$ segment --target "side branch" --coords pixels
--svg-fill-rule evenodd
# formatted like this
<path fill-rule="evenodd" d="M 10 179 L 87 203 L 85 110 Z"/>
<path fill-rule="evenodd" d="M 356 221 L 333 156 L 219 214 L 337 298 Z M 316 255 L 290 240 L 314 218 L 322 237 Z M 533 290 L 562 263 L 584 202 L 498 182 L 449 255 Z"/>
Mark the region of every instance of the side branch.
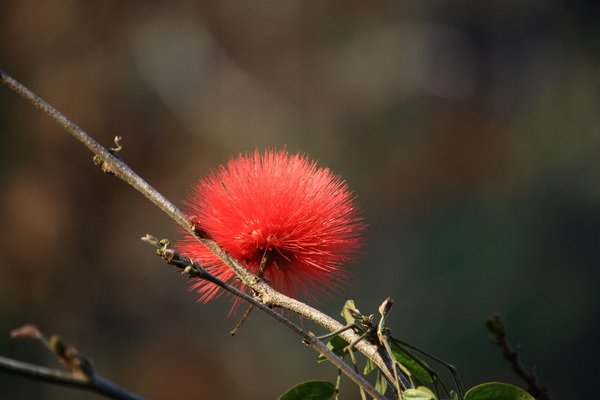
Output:
<path fill-rule="evenodd" d="M 0 356 L 0 370 L 19 376 L 27 377 L 42 381 L 69 387 L 81 389 L 97 393 L 113 399 L 122 400 L 143 400 L 143 398 L 124 389 L 116 385 L 96 373 L 90 378 L 80 376 L 71 372 L 53 369 L 23 362 Z"/>
<path fill-rule="evenodd" d="M 259 300 L 208 273 L 202 266 L 186 257 L 180 256 L 178 252 L 172 249 L 168 248 L 168 241 L 165 240 L 159 241 L 150 235 L 146 235 L 142 240 L 158 248 L 157 253 L 160 256 L 169 264 L 179 268 L 184 274 L 188 274 L 192 278 L 196 278 L 206 280 L 216 285 L 234 295 L 244 300 L 261 311 L 267 314 L 298 335 L 302 340 L 306 344 L 325 357 L 371 396 L 375 399 L 386 399 L 376 389 L 359 374 L 334 353 L 318 338 L 310 334 Z"/>
<path fill-rule="evenodd" d="M 540 385 L 537 380 L 537 376 L 533 373 L 529 373 L 524 366 L 517 351 L 512 349 L 507 338 L 506 327 L 502 319 L 499 315 L 495 314 L 488 318 L 486 325 L 489 333 L 489 337 L 492 342 L 501 348 L 504 359 L 511 365 L 511 370 L 528 385 L 527 391 L 534 397 L 539 400 L 550 400 L 547 388 Z"/>

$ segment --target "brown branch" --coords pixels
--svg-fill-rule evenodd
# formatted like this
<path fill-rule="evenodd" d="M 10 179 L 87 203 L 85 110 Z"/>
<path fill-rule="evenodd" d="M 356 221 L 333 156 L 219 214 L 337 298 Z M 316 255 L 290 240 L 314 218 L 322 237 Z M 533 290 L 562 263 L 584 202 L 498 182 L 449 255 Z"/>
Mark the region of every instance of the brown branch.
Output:
<path fill-rule="evenodd" d="M 490 340 L 495 344 L 501 348 L 504 359 L 508 361 L 511 366 L 511 370 L 520 378 L 525 381 L 528 387 L 527 390 L 532 396 L 539 400 L 549 400 L 550 398 L 546 387 L 541 386 L 537 381 L 537 376 L 533 373 L 529 373 L 524 366 L 517 351 L 512 349 L 507 338 L 506 327 L 502 319 L 499 315 L 496 314 L 489 317 L 486 322 L 486 326 L 488 330 Z"/>
<path fill-rule="evenodd" d="M 90 379 L 81 377 L 71 372 L 53 369 L 23 362 L 0 356 L 0 370 L 12 374 L 64 386 L 76 388 L 93 392 L 113 399 L 124 400 L 143 400 L 143 398 L 122 388 L 107 380 L 98 374 L 94 374 Z"/>
<path fill-rule="evenodd" d="M 68 132 L 87 147 L 95 156 L 96 160 L 102 164 L 103 171 L 108 172 L 116 176 L 140 192 L 168 215 L 176 222 L 187 230 L 192 232 L 192 227 L 186 216 L 174 205 L 163 196 L 132 170 L 123 162 L 100 144 L 82 129 L 53 107 L 26 87 L 0 69 L 0 79 L 3 84 L 30 102 L 33 106 L 47 114 Z"/>
<path fill-rule="evenodd" d="M 0 356 L 0 370 L 16 375 L 65 386 L 72 387 L 97 393 L 113 399 L 122 400 L 143 400 L 143 398 L 120 387 L 104 378 L 95 372 L 89 359 L 73 347 L 68 345 L 58 336 L 54 335 L 49 338 L 45 337 L 36 326 L 28 324 L 11 331 L 11 338 L 18 338 L 33 339 L 40 342 L 54 354 L 63 365 L 67 367 L 67 371 L 48 368 L 23 362 Z"/>
<path fill-rule="evenodd" d="M 217 256 L 232 269 L 243 283 L 257 293 L 264 307 L 256 307 L 274 318 L 279 314 L 266 312 L 273 307 L 279 307 L 293 312 L 322 326 L 332 332 L 344 328 L 341 323 L 318 310 L 292 298 L 286 296 L 274 290 L 263 280 L 250 272 L 241 264 L 222 249 L 216 242 L 199 234 L 185 214 L 132 170 L 122 161 L 98 143 L 88 134 L 52 106 L 6 73 L 0 70 L 0 79 L 3 84 L 26 99 L 35 107 L 47 114 L 91 151 L 95 154 L 95 158 L 101 162 L 103 170 L 116 176 L 140 192 L 188 232 L 195 235 L 200 242 Z M 376 346 L 361 340 L 355 347 L 375 363 L 389 379 L 393 379 L 393 366 L 385 362 Z M 354 342 L 358 337 L 353 331 L 349 330 L 339 335 L 350 343 Z M 356 382 L 363 378 L 353 371 L 348 371 L 347 375 Z M 369 385 L 365 390 L 373 387 Z M 298 328 L 302 332 L 307 333 Z"/>
<path fill-rule="evenodd" d="M 157 247 L 157 254 L 163 258 L 168 264 L 175 266 L 190 277 L 206 280 L 216 285 L 234 295 L 244 300 L 256 308 L 267 314 L 301 337 L 303 342 L 324 356 L 337 367 L 368 393 L 375 399 L 385 399 L 380 393 L 358 373 L 335 354 L 318 338 L 304 330 L 262 302 L 233 286 L 217 278 L 206 271 L 199 263 L 195 262 L 188 258 L 180 255 L 177 251 L 168 247 L 168 241 L 164 240 L 159 241 L 150 235 L 146 235 L 142 240 Z"/>

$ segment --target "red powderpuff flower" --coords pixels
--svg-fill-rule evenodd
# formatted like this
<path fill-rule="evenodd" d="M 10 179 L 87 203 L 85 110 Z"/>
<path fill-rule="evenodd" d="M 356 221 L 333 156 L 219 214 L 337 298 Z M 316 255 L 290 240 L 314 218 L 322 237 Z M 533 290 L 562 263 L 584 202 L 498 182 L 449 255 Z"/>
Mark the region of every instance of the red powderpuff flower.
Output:
<path fill-rule="evenodd" d="M 361 236 L 364 226 L 353 196 L 345 182 L 326 168 L 321 168 L 303 155 L 292 155 L 285 151 L 255 152 L 251 154 L 240 155 L 199 181 L 194 187 L 186 203 L 188 215 L 195 217 L 196 225 L 252 272 L 258 273 L 264 260 L 263 277 L 278 291 L 294 297 L 298 291 L 311 298 L 317 292 L 327 292 L 338 289 L 350 277 L 343 265 L 354 259 L 362 244 Z M 176 245 L 181 253 L 201 263 L 207 271 L 224 281 L 235 283 L 235 273 L 192 236 L 188 234 Z M 200 300 L 206 302 L 218 295 L 220 288 L 209 282 L 198 280 L 191 287 L 201 295 Z"/>

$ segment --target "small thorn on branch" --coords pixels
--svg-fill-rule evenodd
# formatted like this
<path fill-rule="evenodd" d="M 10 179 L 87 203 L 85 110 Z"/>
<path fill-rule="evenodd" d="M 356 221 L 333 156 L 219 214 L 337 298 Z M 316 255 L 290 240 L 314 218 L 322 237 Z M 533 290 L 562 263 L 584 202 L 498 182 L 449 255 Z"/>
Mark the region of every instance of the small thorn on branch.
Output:
<path fill-rule="evenodd" d="M 101 168 L 102 172 L 110 175 L 114 175 L 110 165 L 103 160 L 97 153 L 93 158 L 93 163 Z M 115 136 L 114 139 L 115 147 L 108 148 L 108 152 L 116 158 L 120 159 L 119 152 L 123 149 L 122 142 L 122 136 Z"/>
<path fill-rule="evenodd" d="M 122 136 L 118 136 L 118 135 L 114 137 L 114 139 L 115 147 L 112 147 L 109 149 L 110 153 L 117 157 L 118 157 L 118 153 L 122 150 L 123 146 L 122 145 Z"/>

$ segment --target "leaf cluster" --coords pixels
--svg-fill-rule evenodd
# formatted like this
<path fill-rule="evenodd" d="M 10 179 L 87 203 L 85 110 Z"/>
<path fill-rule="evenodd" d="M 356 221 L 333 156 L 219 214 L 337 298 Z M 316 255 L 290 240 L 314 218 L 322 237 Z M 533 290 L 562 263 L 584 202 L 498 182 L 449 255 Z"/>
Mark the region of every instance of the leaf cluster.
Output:
<path fill-rule="evenodd" d="M 385 324 L 385 319 L 393 303 L 387 298 L 379 309 L 380 315 L 379 323 L 375 323 L 375 315 L 362 315 L 351 299 L 346 302 L 341 313 L 347 324 L 343 330 L 352 329 L 359 336 L 359 340 L 366 340 L 378 347 L 382 353 L 389 356 L 389 363 L 392 367 L 396 382 L 392 381 L 367 357 L 361 372 L 365 377 L 375 371 L 374 385 L 377 391 L 384 395 L 392 389 L 394 398 L 405 400 L 438 400 L 443 398 L 442 394 L 451 400 L 534 400 L 533 396 L 520 388 L 506 383 L 490 382 L 475 386 L 464 392 L 460 378 L 454 366 L 410 344 L 393 337 L 390 330 Z M 320 400 L 338 399 L 339 394 L 340 378 L 339 372 L 336 383 L 317 380 L 303 382 L 294 386 L 280 396 L 278 400 L 299 400 L 303 399 Z M 356 343 L 349 343 L 338 335 L 342 331 L 323 336 L 319 339 L 329 339 L 326 347 L 342 359 L 349 355 L 356 372 L 360 371 L 353 349 Z M 447 368 L 453 380 L 453 386 L 449 387 L 435 370 L 422 358 L 423 356 Z M 328 360 L 321 354 L 316 361 L 320 363 Z M 363 390 L 359 387 L 362 399 L 368 399 Z"/>

